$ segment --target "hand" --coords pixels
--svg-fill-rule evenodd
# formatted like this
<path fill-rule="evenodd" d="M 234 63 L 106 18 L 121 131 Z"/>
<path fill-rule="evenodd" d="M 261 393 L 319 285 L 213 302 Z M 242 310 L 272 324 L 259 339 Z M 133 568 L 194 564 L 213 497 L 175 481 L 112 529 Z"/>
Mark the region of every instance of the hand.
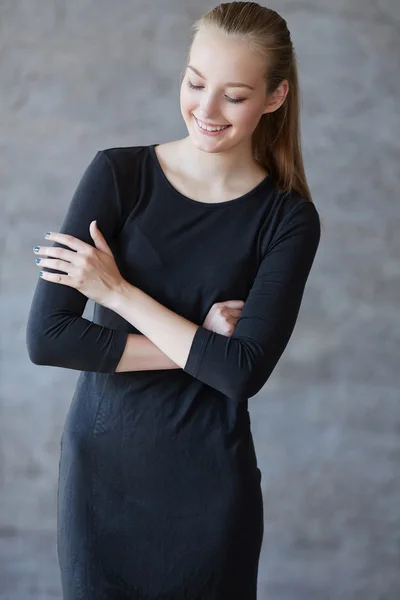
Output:
<path fill-rule="evenodd" d="M 111 250 L 99 229 L 96 221 L 91 221 L 89 228 L 90 234 L 95 244 L 95 248 L 89 244 L 70 235 L 56 232 L 51 232 L 47 239 L 72 248 L 72 250 L 56 247 L 40 246 L 36 254 L 55 258 L 41 258 L 38 266 L 59 270 L 68 274 L 64 275 L 43 271 L 42 278 L 48 281 L 73 287 L 93 301 L 106 307 L 110 307 L 115 296 L 127 283 L 120 274 Z"/>
<path fill-rule="evenodd" d="M 244 302 L 240 300 L 231 300 L 229 301 L 215 303 L 211 308 L 202 326 L 207 329 L 229 337 L 231 336 L 235 328 L 243 307 Z"/>

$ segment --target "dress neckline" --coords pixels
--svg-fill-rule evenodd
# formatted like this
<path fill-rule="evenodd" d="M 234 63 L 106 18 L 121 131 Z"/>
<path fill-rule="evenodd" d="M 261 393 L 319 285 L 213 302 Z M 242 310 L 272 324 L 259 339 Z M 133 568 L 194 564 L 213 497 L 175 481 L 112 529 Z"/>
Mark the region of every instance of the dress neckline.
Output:
<path fill-rule="evenodd" d="M 162 167 L 154 148 L 160 144 L 156 143 L 148 146 L 149 151 L 160 174 L 169 188 L 173 191 L 176 196 L 185 201 L 202 207 L 214 209 L 221 207 L 221 208 L 242 203 L 246 201 L 262 189 L 266 184 L 270 182 L 271 177 L 269 173 L 265 178 L 249 191 L 242 195 L 236 198 L 219 202 L 205 202 L 193 199 L 183 194 L 176 189 L 167 177 Z"/>

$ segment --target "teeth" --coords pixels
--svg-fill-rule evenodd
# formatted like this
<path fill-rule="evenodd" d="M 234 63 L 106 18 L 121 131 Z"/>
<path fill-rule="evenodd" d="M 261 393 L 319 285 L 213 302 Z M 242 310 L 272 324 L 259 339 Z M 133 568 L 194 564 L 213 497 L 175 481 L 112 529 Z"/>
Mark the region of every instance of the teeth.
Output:
<path fill-rule="evenodd" d="M 219 131 L 228 127 L 229 126 L 224 126 L 216 128 L 214 128 L 208 127 L 204 125 L 197 119 L 196 120 L 199 126 L 203 129 L 207 131 Z"/>

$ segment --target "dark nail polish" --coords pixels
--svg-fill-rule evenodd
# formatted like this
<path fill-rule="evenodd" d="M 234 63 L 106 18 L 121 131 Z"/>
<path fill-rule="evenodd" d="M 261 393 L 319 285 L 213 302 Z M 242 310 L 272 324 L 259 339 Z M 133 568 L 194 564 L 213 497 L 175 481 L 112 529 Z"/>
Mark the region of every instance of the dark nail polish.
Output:
<path fill-rule="evenodd" d="M 40 248 L 40 247 L 37 246 L 33 248 L 33 250 L 34 252 L 38 252 Z"/>
<path fill-rule="evenodd" d="M 38 264 L 42 261 L 40 260 L 42 259 L 38 258 L 34 260 L 36 261 L 35 262 Z"/>

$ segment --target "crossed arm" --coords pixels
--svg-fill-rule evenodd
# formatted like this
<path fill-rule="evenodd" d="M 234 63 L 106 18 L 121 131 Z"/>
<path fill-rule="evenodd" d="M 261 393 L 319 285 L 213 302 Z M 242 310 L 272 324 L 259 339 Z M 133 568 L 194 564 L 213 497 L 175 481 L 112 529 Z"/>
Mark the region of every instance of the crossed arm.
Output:
<path fill-rule="evenodd" d="M 179 369 L 181 367 L 174 362 L 157 347 L 153 342 L 143 335 L 133 334 L 128 334 L 126 345 L 120 360 L 114 372 L 157 370 Z"/>
<path fill-rule="evenodd" d="M 131 371 L 177 369 L 181 367 L 175 362 L 154 343 L 149 339 L 143 335 L 129 334 L 126 345 L 120 360 L 116 368 L 116 372 Z M 202 327 L 207 328 L 226 336 L 231 336 L 234 330 L 243 307 L 243 301 L 239 300 L 231 300 L 220 302 L 213 305 L 207 315 Z M 148 303 L 147 297 L 142 296 L 142 306 L 151 311 L 157 310 L 157 313 L 164 308 L 160 305 L 156 305 L 152 302 Z M 131 311 L 128 304 L 125 309 L 122 304 L 120 310 L 127 312 L 126 316 L 127 320 Z M 128 290 L 128 299 L 131 294 L 134 294 L 134 290 Z M 138 301 L 141 295 L 136 295 Z"/>
<path fill-rule="evenodd" d="M 255 281 L 246 301 L 233 335 L 228 337 L 192 323 L 162 305 L 139 289 L 128 284 L 110 308 L 136 327 L 143 335 L 129 334 L 125 331 L 110 329 L 84 319 L 82 315 L 87 299 L 78 290 L 39 279 L 28 320 L 27 335 L 28 351 L 32 362 L 74 369 L 101 372 L 127 371 L 149 369 L 181 368 L 197 379 L 230 397 L 250 398 L 260 390 L 268 379 L 286 346 L 294 328 L 307 279 L 319 244 L 320 226 L 318 212 L 310 201 L 300 201 L 287 215 L 280 225 L 260 265 Z M 93 245 L 88 230 L 90 221 L 96 219 L 106 239 L 112 237 L 122 218 L 122 202 L 115 188 L 115 182 L 110 163 L 103 152 L 99 152 L 86 171 L 75 193 L 61 231 Z"/>

